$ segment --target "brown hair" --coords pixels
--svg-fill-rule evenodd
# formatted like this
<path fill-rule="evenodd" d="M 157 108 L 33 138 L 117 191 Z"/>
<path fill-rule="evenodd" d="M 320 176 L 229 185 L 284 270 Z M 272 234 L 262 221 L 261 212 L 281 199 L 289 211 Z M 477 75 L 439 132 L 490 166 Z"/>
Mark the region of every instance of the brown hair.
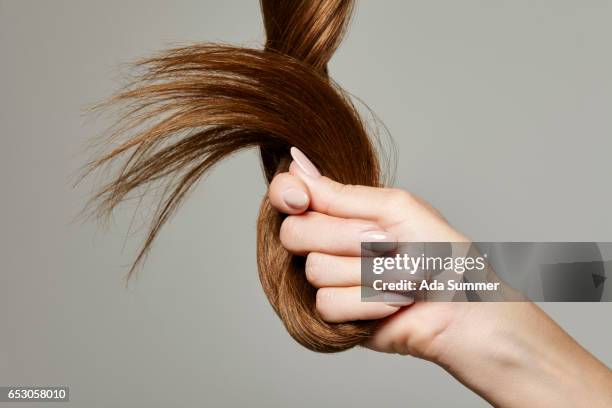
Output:
<path fill-rule="evenodd" d="M 92 198 L 100 214 L 109 213 L 133 191 L 159 182 L 164 187 L 145 242 L 129 273 L 142 261 L 161 227 L 175 211 L 197 180 L 217 162 L 240 149 L 259 147 L 265 177 L 269 183 L 277 173 L 287 171 L 290 163 L 289 147 L 295 146 L 304 152 L 324 174 L 342 183 L 375 186 L 379 185 L 380 172 L 375 150 L 357 111 L 343 90 L 327 76 L 327 64 L 340 42 L 352 12 L 353 2 L 345 0 L 260 0 L 267 38 L 264 50 L 214 44 L 199 44 L 168 50 L 136 64 L 139 73 L 136 81 L 109 101 L 125 108 L 118 126 L 108 139 L 110 148 L 90 164 L 88 172 L 122 159 L 119 173 Z M 304 258 L 291 255 L 280 245 L 279 232 L 283 216 L 273 209 L 266 196 L 260 208 L 257 232 L 257 255 L 260 280 L 270 303 L 293 338 L 309 349 L 321 352 L 336 352 L 355 346 L 371 335 L 376 323 L 372 321 L 331 324 L 322 320 L 315 308 L 315 289 L 307 282 L 304 272 Z"/>

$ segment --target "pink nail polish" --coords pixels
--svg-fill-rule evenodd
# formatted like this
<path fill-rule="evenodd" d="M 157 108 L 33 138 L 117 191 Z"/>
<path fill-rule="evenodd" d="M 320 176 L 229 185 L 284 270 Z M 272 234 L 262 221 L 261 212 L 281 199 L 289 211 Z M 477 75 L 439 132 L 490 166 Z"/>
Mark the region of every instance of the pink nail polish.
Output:
<path fill-rule="evenodd" d="M 362 234 L 361 239 L 364 242 L 395 242 L 394 236 L 385 231 L 368 231 Z"/>
<path fill-rule="evenodd" d="M 290 207 L 297 209 L 302 209 L 307 205 L 309 200 L 307 194 L 303 191 L 299 189 L 293 188 L 289 188 L 282 193 L 282 197 L 285 203 Z"/>
<path fill-rule="evenodd" d="M 397 248 L 397 239 L 394 235 L 384 231 L 367 231 L 361 235 L 362 249 L 362 254 L 367 255 L 384 253 L 392 251 Z"/>
<path fill-rule="evenodd" d="M 305 154 L 295 147 L 291 147 L 290 152 L 293 159 L 299 167 L 301 171 L 305 173 L 308 176 L 315 178 L 322 176 L 316 167 L 308 158 Z"/>

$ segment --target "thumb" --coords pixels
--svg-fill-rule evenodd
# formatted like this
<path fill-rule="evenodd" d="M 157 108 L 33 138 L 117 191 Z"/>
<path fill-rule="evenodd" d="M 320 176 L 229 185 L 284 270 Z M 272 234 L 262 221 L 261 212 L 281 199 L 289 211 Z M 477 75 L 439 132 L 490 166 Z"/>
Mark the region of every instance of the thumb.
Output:
<path fill-rule="evenodd" d="M 376 221 L 380 226 L 390 225 L 402 217 L 403 210 L 412 199 L 409 193 L 402 190 L 343 184 L 321 175 L 316 167 L 303 152 L 292 146 L 291 153 L 293 160 L 290 166 L 289 173 L 300 178 L 308 188 L 310 192 L 310 209 L 332 216 L 344 218 L 355 218 Z"/>

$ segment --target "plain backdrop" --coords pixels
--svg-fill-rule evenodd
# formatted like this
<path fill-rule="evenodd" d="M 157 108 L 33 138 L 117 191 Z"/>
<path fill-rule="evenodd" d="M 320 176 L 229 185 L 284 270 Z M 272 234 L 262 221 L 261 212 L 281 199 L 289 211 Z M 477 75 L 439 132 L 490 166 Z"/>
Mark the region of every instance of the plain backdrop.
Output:
<path fill-rule="evenodd" d="M 94 223 L 73 222 L 94 184 L 90 179 L 73 189 L 78 169 L 89 157 L 84 151 L 85 142 L 102 131 L 112 120 L 83 116 L 83 110 L 121 86 L 122 64 L 173 44 L 192 41 L 221 41 L 259 47 L 264 35 L 257 1 L 190 0 L 62 1 L 0 0 L 0 255 L 0 385 L 69 385 L 72 406 L 95 407 L 212 406 L 311 407 L 482 406 L 486 404 L 437 366 L 413 358 L 379 354 L 358 349 L 335 355 L 320 355 L 301 348 L 289 337 L 267 302 L 258 282 L 255 258 L 255 224 L 259 203 L 266 190 L 255 150 L 237 154 L 202 181 L 176 217 L 164 228 L 144 269 L 126 288 L 123 279 L 142 238 L 143 229 L 129 228 L 134 206 L 127 205 L 118 212 L 107 230 Z M 429 199 L 455 226 L 476 240 L 575 241 L 612 241 L 611 197 L 612 109 L 612 1 L 578 1 L 476 0 L 360 1 L 347 38 L 330 65 L 331 75 L 346 89 L 366 102 L 388 127 L 398 151 L 396 184 Z M 542 304 L 568 332 L 608 365 L 612 364 L 610 304 Z M 136 215 L 134 226 L 146 221 L 147 210 Z"/>

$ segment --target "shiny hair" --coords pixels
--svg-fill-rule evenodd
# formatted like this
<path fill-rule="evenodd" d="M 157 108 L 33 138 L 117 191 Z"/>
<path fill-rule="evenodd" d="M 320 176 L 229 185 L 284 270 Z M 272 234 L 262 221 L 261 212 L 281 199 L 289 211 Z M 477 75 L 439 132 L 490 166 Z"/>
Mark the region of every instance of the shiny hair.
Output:
<path fill-rule="evenodd" d="M 88 166 L 86 173 L 115 162 L 122 164 L 109 183 L 102 186 L 91 200 L 99 214 L 108 214 L 131 193 L 156 183 L 162 184 L 161 195 L 144 243 L 130 270 L 130 276 L 147 254 L 156 235 L 199 179 L 216 163 L 238 150 L 255 147 L 259 149 L 265 177 L 268 184 L 276 174 L 287 171 L 291 161 L 289 150 L 294 145 L 311 159 L 323 174 L 342 183 L 375 186 L 380 186 L 380 170 L 376 150 L 356 109 L 347 95 L 328 75 L 327 64 L 342 39 L 353 9 L 353 0 L 260 0 L 266 34 L 264 50 L 206 43 L 167 50 L 136 64 L 136 80 L 104 104 L 122 107 L 122 114 L 114 131 L 106 137 L 108 149 Z M 257 257 L 260 280 L 270 303 L 293 338 L 309 349 L 321 352 L 341 351 L 359 344 L 374 332 L 376 321 L 363 321 L 335 324 L 324 322 L 315 308 L 316 289 L 309 284 L 304 274 L 305 258 L 291 254 L 281 246 L 279 232 L 284 216 L 276 211 L 265 196 L 260 208 L 257 232 Z"/>

